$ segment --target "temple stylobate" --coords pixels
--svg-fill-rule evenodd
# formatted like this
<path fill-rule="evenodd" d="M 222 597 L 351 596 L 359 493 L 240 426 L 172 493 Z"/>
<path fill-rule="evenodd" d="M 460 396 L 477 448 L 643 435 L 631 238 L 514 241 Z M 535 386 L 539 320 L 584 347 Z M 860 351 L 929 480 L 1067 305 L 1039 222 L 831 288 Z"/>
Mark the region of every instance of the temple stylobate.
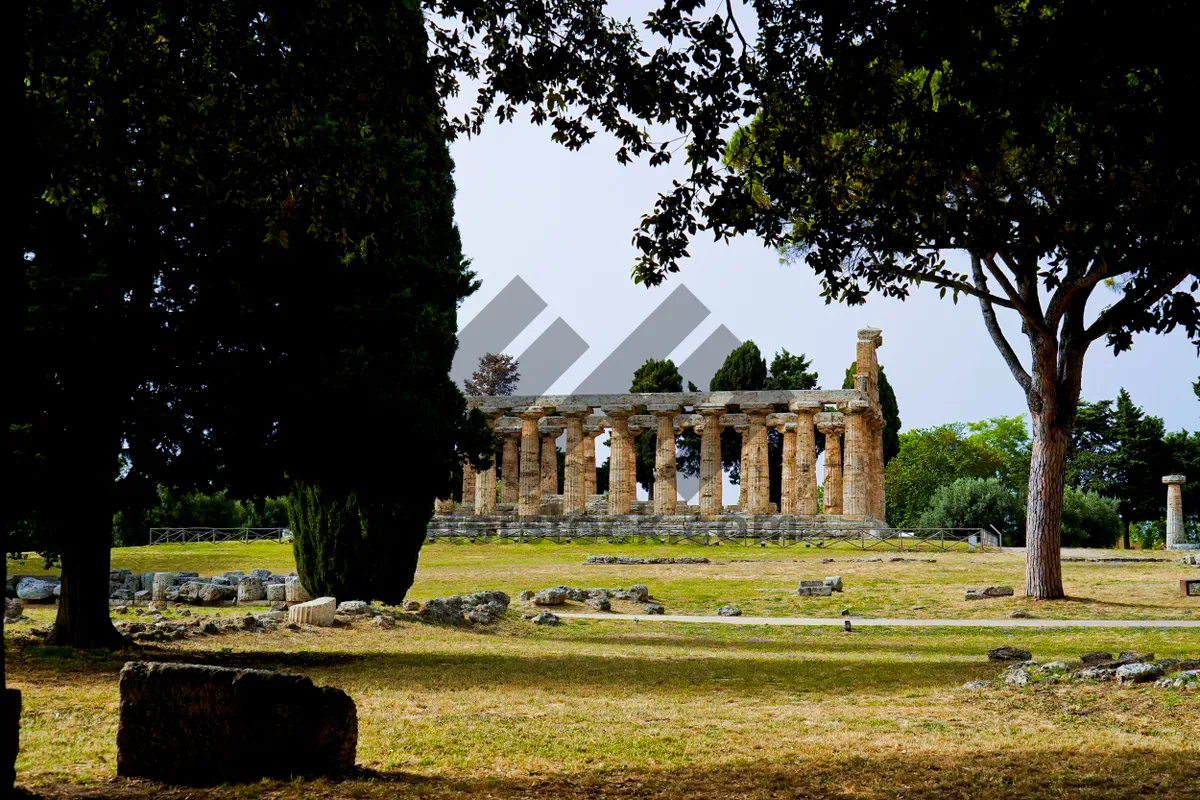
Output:
<path fill-rule="evenodd" d="M 733 516 L 762 523 L 773 517 L 772 529 L 835 528 L 883 528 L 885 504 L 883 470 L 883 417 L 879 402 L 877 348 L 882 345 L 881 330 L 870 328 L 858 331 L 855 389 L 624 394 L 469 397 L 468 406 L 480 409 L 504 443 L 499 458 L 504 477 L 497 493 L 496 468 L 464 474 L 462 503 L 439 502 L 431 529 L 541 523 L 570 518 L 576 524 L 598 517 L 639 527 L 644 523 L 705 526 Z M 690 428 L 700 439 L 698 504 L 686 506 L 677 496 L 676 436 Z M 637 501 L 634 437 L 645 429 L 657 432 L 653 501 Z M 741 438 L 741 482 L 739 503 L 723 505 L 721 433 L 730 428 Z M 610 438 L 608 493 L 597 494 L 595 440 L 606 432 Z M 778 492 L 773 494 L 768 463 L 768 431 L 774 428 L 782 437 L 783 462 Z M 559 493 L 556 441 L 566 432 L 564 480 Z M 818 477 L 816 438 L 818 430 L 825 439 L 823 474 Z"/>

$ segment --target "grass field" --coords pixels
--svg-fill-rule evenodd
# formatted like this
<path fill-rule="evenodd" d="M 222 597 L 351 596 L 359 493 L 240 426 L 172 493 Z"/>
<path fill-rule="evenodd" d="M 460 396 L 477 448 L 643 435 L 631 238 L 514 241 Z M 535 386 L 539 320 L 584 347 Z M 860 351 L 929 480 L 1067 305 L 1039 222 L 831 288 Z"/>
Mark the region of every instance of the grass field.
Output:
<path fill-rule="evenodd" d="M 615 587 L 644 582 L 669 613 L 712 614 L 722 604 L 735 603 L 748 615 L 785 616 L 837 616 L 844 607 L 861 616 L 970 619 L 999 618 L 1018 608 L 1037 616 L 1060 619 L 1183 619 L 1200 615 L 1195 598 L 1179 597 L 1178 579 L 1196 575 L 1196 570 L 1174 561 L 1147 561 L 1138 564 L 1064 563 L 1063 570 L 1068 599 L 1048 605 L 1023 598 L 1024 562 L 1021 553 L 1004 553 L 862 551 L 851 548 L 706 547 L 685 545 L 636 545 L 542 544 L 430 545 L 425 547 L 411 596 L 421 599 L 485 589 L 501 589 L 514 596 L 520 591 L 558 585 Z M 238 569 L 265 568 L 284 573 L 295 570 L 291 546 L 262 542 L 121 548 L 113 550 L 112 566 L 138 572 L 195 570 L 207 575 Z M 583 565 L 586 555 L 706 556 L 712 564 L 647 566 Z M 793 593 L 799 579 L 841 575 L 847 589 L 828 598 L 799 598 Z M 967 586 L 1010 585 L 1016 596 L 985 601 L 964 601 Z M 43 572 L 40 558 L 8 563 L 9 574 Z M 1090 557 L 1134 556 L 1128 551 L 1087 551 Z M 936 563 L 888 561 L 895 557 L 934 559 Z M 847 559 L 877 557 L 883 562 L 854 562 Z M 1142 557 L 1164 559 L 1163 552 L 1149 552 Z"/>
<path fill-rule="evenodd" d="M 1020 589 L 1023 564 L 1018 554 L 920 554 L 938 563 L 846 563 L 857 551 L 569 545 L 451 546 L 426 547 L 413 595 L 419 599 L 492 587 L 511 592 L 550 585 L 613 586 L 642 582 L 673 612 L 710 613 L 723 602 L 736 602 L 746 613 L 824 615 L 848 607 L 861 614 L 965 618 L 960 628 L 866 628 L 854 630 L 569 621 L 557 628 L 536 628 L 515 616 L 495 627 L 458 630 L 403 622 L 390 632 L 365 625 L 307 633 L 232 634 L 152 647 L 114 656 L 29 647 L 8 651 L 9 682 L 26 693 L 18 779 L 32 792 L 50 797 L 283 798 L 489 797 L 836 798 L 1069 798 L 1190 797 L 1200 795 L 1200 697 L 1151 687 L 1059 686 L 965 690 L 964 681 L 995 678 L 1002 668 L 986 662 L 985 651 L 1002 643 L 1027 647 L 1037 660 L 1070 659 L 1091 650 L 1138 649 L 1166 657 L 1200 656 L 1200 636 L 1193 630 L 989 630 L 970 626 L 969 616 L 998 617 L 1018 607 L 1042 617 L 1196 618 L 1198 606 L 1176 595 L 1181 564 L 1065 565 L 1069 602 L 1034 604 L 1018 598 L 969 604 L 960 599 L 965 585 L 1007 583 Z M 290 669 L 346 690 L 358 704 L 360 776 L 344 781 L 269 782 L 211 789 L 171 789 L 147 782 L 115 780 L 118 671 L 132 657 Z M 194 569 L 206 574 L 257 567 L 291 571 L 290 549 L 263 544 L 114 550 L 113 563 L 140 571 Z M 697 566 L 582 566 L 585 554 L 706 555 L 716 563 Z M 830 603 L 787 596 L 797 578 L 841 574 L 848 588 Z M 40 622 L 52 619 L 51 608 L 31 612 Z M 35 571 L 9 562 L 9 573 Z"/>

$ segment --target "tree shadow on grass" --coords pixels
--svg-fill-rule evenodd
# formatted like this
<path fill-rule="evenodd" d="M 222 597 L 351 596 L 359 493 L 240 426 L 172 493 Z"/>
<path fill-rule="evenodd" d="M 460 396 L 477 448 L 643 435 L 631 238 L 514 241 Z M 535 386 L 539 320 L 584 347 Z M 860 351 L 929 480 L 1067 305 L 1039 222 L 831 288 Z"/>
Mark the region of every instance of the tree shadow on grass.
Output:
<path fill-rule="evenodd" d="M 647 798 L 681 798 L 715 800 L 753 800 L 788 797 L 887 800 L 900 796 L 908 798 L 970 797 L 974 800 L 1008 800 L 1014 797 L 1066 797 L 1095 800 L 1135 797 L 1193 797 L 1200 788 L 1200 764 L 1183 750 L 1132 748 L 1108 751 L 1103 749 L 1031 748 L 1003 740 L 938 750 L 920 749 L 921 741 L 915 737 L 910 749 L 876 747 L 868 743 L 852 744 L 824 753 L 796 754 L 776 751 L 759 759 L 720 764 L 706 762 L 663 768 L 600 767 L 577 771 L 531 771 L 501 776 L 420 775 L 406 772 L 363 769 L 346 780 L 275 781 L 199 789 L 117 778 L 101 785 L 51 784 L 27 788 L 19 797 L 53 800 L 185 800 L 231 800 L 249 797 L 272 798 L 319 797 L 329 800 L 419 797 L 440 800 L 467 798 Z"/>

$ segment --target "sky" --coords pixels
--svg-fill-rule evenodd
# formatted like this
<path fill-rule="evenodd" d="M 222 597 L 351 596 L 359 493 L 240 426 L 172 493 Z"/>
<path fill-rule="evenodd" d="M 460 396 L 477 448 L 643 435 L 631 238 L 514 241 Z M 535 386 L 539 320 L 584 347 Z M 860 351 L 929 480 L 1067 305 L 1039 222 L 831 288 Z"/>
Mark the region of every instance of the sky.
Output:
<path fill-rule="evenodd" d="M 976 299 L 940 299 L 935 288 L 916 288 L 906 301 L 872 296 L 864 306 L 826 305 L 813 272 L 803 264 L 788 264 L 754 237 L 714 243 L 702 235 L 689 246 L 690 259 L 659 288 L 635 285 L 630 276 L 637 253 L 630 240 L 641 217 L 683 172 L 682 163 L 653 168 L 642 162 L 622 166 L 615 160 L 616 141 L 602 133 L 580 151 L 572 152 L 550 141 L 550 130 L 520 119 L 514 123 L 489 123 L 480 137 L 455 141 L 456 216 L 465 250 L 483 286 L 458 309 L 460 340 L 478 350 L 523 356 L 522 374 L 546 393 L 627 392 L 634 367 L 649 357 L 670 357 L 689 378 L 685 365 L 710 374 L 735 341 L 754 340 L 768 361 L 781 348 L 808 356 L 824 388 L 838 388 L 854 355 L 857 329 L 881 327 L 884 343 L 878 354 L 897 396 L 903 430 L 1003 416 L 1028 415 L 1024 397 L 985 329 Z M 1085 361 L 1082 397 L 1091 401 L 1114 397 L 1123 386 L 1146 412 L 1162 418 L 1168 430 L 1200 428 L 1200 408 L 1191 386 L 1200 373 L 1197 351 L 1181 330 L 1164 336 L 1136 335 L 1133 349 L 1117 357 L 1100 342 L 1093 344 Z M 1013 312 L 997 309 L 1007 336 L 1028 369 L 1028 346 Z M 615 0 L 610 13 L 640 19 L 644 14 L 644 3 Z M 1087 311 L 1092 317 L 1119 296 L 1102 288 L 1094 294 Z M 469 374 L 474 357 L 465 345 L 452 373 Z M 969 273 L 965 253 L 945 253 L 948 267 Z M 739 23 L 751 38 L 755 28 L 752 10 L 740 5 Z M 473 100 L 469 92 L 447 103 L 451 114 L 461 114 Z M 504 334 L 496 333 L 496 319 L 509 315 L 514 322 Z M 725 482 L 725 503 L 737 503 L 737 488 Z M 681 496 L 687 499 L 697 487 L 680 480 Z M 597 462 L 609 455 L 598 439 Z M 547 365 L 547 354 L 555 354 L 563 363 Z M 680 293 L 691 295 L 680 312 Z"/>
<path fill-rule="evenodd" d="M 548 130 L 523 122 L 489 125 L 480 138 L 455 141 L 456 214 L 465 250 L 483 286 L 459 307 L 460 330 L 516 276 L 520 276 L 547 306 L 504 350 L 518 356 L 560 317 L 588 347 L 549 389 L 551 393 L 572 391 L 681 283 L 711 312 L 670 354 L 679 365 L 721 324 L 740 340 L 753 339 L 768 360 L 780 348 L 809 356 L 824 388 L 839 388 L 844 370 L 853 359 L 857 328 L 881 327 L 885 344 L 878 353 L 897 395 L 904 429 L 1027 413 L 1023 395 L 985 330 L 977 301 L 939 299 L 936 290 L 918 287 L 906 302 L 872 296 L 864 306 L 827 305 L 821 297 L 818 280 L 805 264 L 782 264 L 778 255 L 751 236 L 717 244 L 701 237 L 691 244 L 691 258 L 659 288 L 636 286 L 630 276 L 636 253 L 630 238 L 640 218 L 670 184 L 670 169 L 616 163 L 614 142 L 603 138 L 574 153 L 550 141 Z M 1200 428 L 1200 407 L 1191 387 L 1200 372 L 1196 349 L 1179 330 L 1164 336 L 1138 335 L 1132 350 L 1117 357 L 1099 341 L 1090 348 L 1084 368 L 1083 398 L 1111 398 L 1124 386 L 1147 412 L 1163 418 L 1169 430 Z M 1027 349 L 1012 312 L 998 308 L 1015 349 L 1027 361 Z M 1094 297 L 1088 312 L 1094 313 L 1118 296 L 1103 288 Z M 964 255 L 949 254 L 950 265 L 968 272 Z M 629 385 L 618 385 L 608 391 L 626 391 Z"/>

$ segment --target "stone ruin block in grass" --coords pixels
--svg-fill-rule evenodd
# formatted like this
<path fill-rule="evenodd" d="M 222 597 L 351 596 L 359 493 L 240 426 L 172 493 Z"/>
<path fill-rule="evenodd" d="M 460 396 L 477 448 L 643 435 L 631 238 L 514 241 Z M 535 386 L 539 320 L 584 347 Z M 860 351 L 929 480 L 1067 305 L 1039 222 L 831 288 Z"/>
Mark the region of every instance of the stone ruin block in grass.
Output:
<path fill-rule="evenodd" d="M 831 596 L 834 590 L 833 586 L 829 585 L 823 580 L 804 579 L 800 581 L 797 590 L 797 595 L 803 597 L 807 596 L 812 597 L 826 597 Z"/>
<path fill-rule="evenodd" d="M 966 590 L 965 600 L 980 600 L 999 597 L 1009 597 L 1014 595 L 1014 589 L 1010 586 L 991 586 L 982 588 L 970 588 Z"/>
<path fill-rule="evenodd" d="M 288 621 L 299 624 L 306 624 L 321 627 L 331 627 L 334 623 L 337 605 L 334 597 L 323 597 L 310 601 L 291 606 L 288 610 Z"/>
<path fill-rule="evenodd" d="M 129 662 L 121 670 L 117 771 L 120 776 L 149 778 L 167 783 L 205 785 L 297 776 L 342 775 L 354 769 L 357 738 L 357 715 L 354 701 L 340 689 L 316 686 L 306 676 L 268 671 L 166 663 Z"/>

